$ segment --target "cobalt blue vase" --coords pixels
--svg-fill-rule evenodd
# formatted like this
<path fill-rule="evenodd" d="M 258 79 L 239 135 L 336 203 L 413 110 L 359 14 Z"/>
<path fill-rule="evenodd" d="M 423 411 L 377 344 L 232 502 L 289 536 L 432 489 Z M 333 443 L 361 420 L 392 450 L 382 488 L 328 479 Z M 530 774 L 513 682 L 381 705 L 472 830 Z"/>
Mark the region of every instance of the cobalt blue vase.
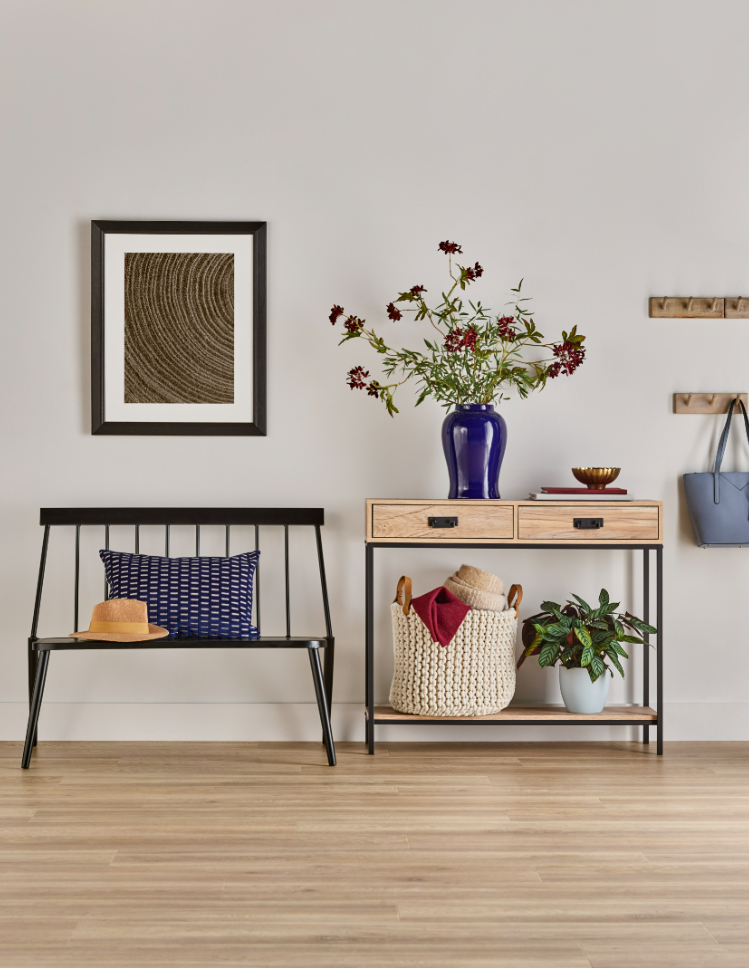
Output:
<path fill-rule="evenodd" d="M 475 404 L 457 405 L 445 418 L 442 429 L 442 439 L 450 480 L 449 499 L 500 499 L 498 480 L 507 440 L 507 429 L 505 419 L 493 409 L 493 405 Z"/>

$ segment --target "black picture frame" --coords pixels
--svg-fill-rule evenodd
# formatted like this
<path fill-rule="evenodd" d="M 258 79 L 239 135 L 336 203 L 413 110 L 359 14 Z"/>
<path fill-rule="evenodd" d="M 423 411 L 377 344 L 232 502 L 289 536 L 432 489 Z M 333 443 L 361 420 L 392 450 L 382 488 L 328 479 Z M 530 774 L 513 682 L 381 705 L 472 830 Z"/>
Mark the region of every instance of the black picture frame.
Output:
<path fill-rule="evenodd" d="M 92 435 L 104 435 L 245 436 L 266 436 L 266 244 L 267 222 L 212 221 L 137 221 L 91 220 L 91 357 Z M 194 421 L 190 422 L 108 420 L 106 412 L 105 324 L 105 239 L 111 234 L 196 235 L 251 235 L 253 239 L 252 345 L 253 349 L 252 420 L 247 422 Z"/>

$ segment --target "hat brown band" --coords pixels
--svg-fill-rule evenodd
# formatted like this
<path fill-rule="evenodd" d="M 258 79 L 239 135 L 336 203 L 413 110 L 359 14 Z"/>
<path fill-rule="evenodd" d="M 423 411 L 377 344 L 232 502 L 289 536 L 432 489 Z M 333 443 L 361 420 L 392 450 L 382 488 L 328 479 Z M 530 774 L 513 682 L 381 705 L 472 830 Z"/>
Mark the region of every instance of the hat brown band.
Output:
<path fill-rule="evenodd" d="M 148 623 L 134 622 L 96 621 L 91 620 L 88 632 L 111 633 L 149 634 L 149 627 Z"/>

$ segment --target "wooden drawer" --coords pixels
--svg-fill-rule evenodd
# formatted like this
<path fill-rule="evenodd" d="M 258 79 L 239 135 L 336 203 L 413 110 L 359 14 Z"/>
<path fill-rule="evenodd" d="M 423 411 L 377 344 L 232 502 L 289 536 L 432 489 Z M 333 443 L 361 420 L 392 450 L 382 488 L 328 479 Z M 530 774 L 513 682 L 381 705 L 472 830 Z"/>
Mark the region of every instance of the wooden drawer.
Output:
<path fill-rule="evenodd" d="M 432 539 L 441 541 L 452 539 L 500 540 L 514 538 L 514 509 L 512 505 L 492 505 L 485 502 L 460 502 L 422 504 L 372 503 L 371 508 L 371 532 L 373 540 L 385 540 Z M 458 518 L 457 526 L 445 528 L 436 528 L 429 525 L 429 517 Z"/>
<path fill-rule="evenodd" d="M 518 540 L 546 540 L 579 542 L 631 540 L 660 541 L 659 506 L 628 506 L 623 503 L 611 504 L 592 502 L 585 504 L 581 502 L 572 505 L 518 505 Z M 575 519 L 600 519 L 603 526 L 594 530 L 575 528 Z"/>

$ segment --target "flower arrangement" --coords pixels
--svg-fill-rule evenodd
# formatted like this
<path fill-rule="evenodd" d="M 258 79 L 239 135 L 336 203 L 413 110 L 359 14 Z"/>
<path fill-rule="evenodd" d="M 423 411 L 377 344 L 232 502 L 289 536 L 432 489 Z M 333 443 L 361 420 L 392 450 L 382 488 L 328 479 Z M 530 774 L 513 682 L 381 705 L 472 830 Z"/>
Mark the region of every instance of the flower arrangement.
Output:
<path fill-rule="evenodd" d="M 434 330 L 431 339 L 424 339 L 426 352 L 391 348 L 362 318 L 347 314 L 340 305 L 333 305 L 329 318 L 333 326 L 343 317 L 344 334 L 339 345 L 352 339 L 365 339 L 382 358 L 383 369 L 388 379 L 397 373 L 403 378 L 389 383 L 370 378 L 370 372 L 357 365 L 348 372 L 348 385 L 383 401 L 391 417 L 398 412 L 393 400 L 396 389 L 413 378 L 419 391 L 417 406 L 430 396 L 446 407 L 463 404 L 487 404 L 504 399 L 504 389 L 514 387 L 522 398 L 561 374 L 572 375 L 585 359 L 584 336 L 578 334 L 576 326 L 568 333 L 562 332 L 562 342 L 547 343 L 535 325 L 532 312 L 525 306 L 530 300 L 521 296 L 522 280 L 514 290 L 514 312 L 495 316 L 479 302 L 464 304 L 460 294 L 484 275 L 484 268 L 477 262 L 472 266 L 453 265 L 453 256 L 462 254 L 462 246 L 446 240 L 437 249 L 448 256 L 448 271 L 452 284 L 435 309 L 425 302 L 425 287 L 417 284 L 399 295 L 386 306 L 387 317 L 394 322 L 400 321 L 406 312 L 413 313 L 416 322 L 426 320 Z M 547 359 L 524 359 L 529 348 L 551 350 Z"/>
<path fill-rule="evenodd" d="M 611 603 L 607 591 L 603 588 L 599 595 L 599 607 L 594 609 L 578 596 L 573 594 L 574 602 L 569 600 L 564 608 L 551 601 L 542 602 L 541 607 L 544 611 L 526 620 L 523 626 L 522 638 L 525 649 L 517 663 L 518 669 L 529 655 L 538 654 L 540 667 L 550 666 L 559 662 L 567 668 L 587 668 L 591 681 L 595 682 L 606 671 L 612 673 L 608 663 L 612 664 L 624 678 L 624 671 L 619 660 L 629 656 L 620 643 L 646 644 L 640 636 L 644 634 L 655 634 L 657 629 L 627 612 L 623 614 L 615 612 L 620 603 Z"/>

